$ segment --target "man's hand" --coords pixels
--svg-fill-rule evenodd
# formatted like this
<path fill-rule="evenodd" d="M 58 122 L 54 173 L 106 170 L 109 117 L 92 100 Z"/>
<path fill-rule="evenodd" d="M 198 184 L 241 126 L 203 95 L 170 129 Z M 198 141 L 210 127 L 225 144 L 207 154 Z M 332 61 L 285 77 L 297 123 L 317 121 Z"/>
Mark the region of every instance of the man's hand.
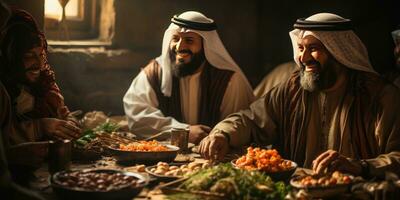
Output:
<path fill-rule="evenodd" d="M 191 125 L 189 128 L 189 142 L 194 144 L 198 144 L 204 137 L 206 137 L 211 130 L 211 128 L 207 126 L 203 125 Z"/>
<path fill-rule="evenodd" d="M 229 148 L 228 139 L 222 133 L 214 132 L 209 135 L 201 141 L 199 149 L 200 153 L 205 159 L 218 160 L 222 160 L 229 150 Z"/>
<path fill-rule="evenodd" d="M 62 120 L 54 118 L 42 118 L 41 121 L 41 127 L 45 134 L 53 138 L 60 139 L 67 139 L 71 140 L 80 137 L 82 130 L 73 123 L 69 121 Z"/>
<path fill-rule="evenodd" d="M 45 141 L 41 142 L 33 142 L 23 143 L 10 147 L 9 151 L 8 160 L 10 164 L 17 164 L 26 165 L 34 167 L 40 167 L 48 153 L 49 142 L 48 141 Z"/>
<path fill-rule="evenodd" d="M 337 170 L 342 172 L 349 173 L 355 175 L 361 175 L 362 173 L 362 166 L 360 162 L 360 161 L 350 159 L 340 154 L 336 151 L 332 150 L 327 150 L 327 151 L 319 155 L 313 162 L 313 171 L 318 174 L 323 173 L 326 169 L 329 171 L 335 171 Z"/>
<path fill-rule="evenodd" d="M 72 122 L 76 127 L 82 128 L 82 124 L 81 123 L 78 119 L 77 116 L 81 115 L 82 113 L 82 111 L 81 110 L 77 110 L 69 113 L 68 114 L 64 119 L 64 120 Z"/>

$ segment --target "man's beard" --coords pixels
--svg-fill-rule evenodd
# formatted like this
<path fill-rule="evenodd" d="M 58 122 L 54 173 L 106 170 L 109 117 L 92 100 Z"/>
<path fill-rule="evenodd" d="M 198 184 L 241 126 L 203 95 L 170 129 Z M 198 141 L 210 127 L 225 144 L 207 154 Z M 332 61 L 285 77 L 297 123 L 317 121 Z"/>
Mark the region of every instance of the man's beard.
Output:
<path fill-rule="evenodd" d="M 41 71 L 42 67 L 38 66 L 35 66 L 31 67 L 29 69 L 25 69 L 24 72 L 24 73 L 20 79 L 20 82 L 27 85 L 33 85 L 37 83 L 38 82 L 39 82 Z M 39 71 L 35 73 L 38 73 L 35 78 L 30 78 L 32 79 L 28 78 L 27 72 L 28 73 L 34 71 Z"/>
<path fill-rule="evenodd" d="M 300 83 L 303 88 L 304 89 L 311 92 L 320 90 L 320 75 L 319 73 L 311 72 L 305 72 L 305 70 L 301 69 L 300 72 Z"/>
<path fill-rule="evenodd" d="M 338 75 L 332 62 L 327 62 L 325 66 L 323 68 L 321 65 L 318 61 L 313 61 L 309 63 L 306 64 L 309 65 L 315 65 L 321 70 L 318 72 L 307 72 L 305 71 L 306 67 L 305 64 L 304 64 L 300 62 L 301 67 L 300 72 L 300 83 L 303 88 L 304 89 L 311 92 L 324 90 L 329 88 L 335 84 Z"/>
<path fill-rule="evenodd" d="M 175 50 L 170 50 L 169 54 L 172 65 L 172 72 L 175 77 L 183 77 L 194 74 L 200 67 L 201 65 L 205 60 L 205 55 L 203 50 L 202 50 L 198 53 L 194 53 L 189 50 L 182 50 L 178 52 L 179 53 L 186 53 L 190 54 L 191 58 L 191 59 L 188 63 L 184 63 L 184 61 L 179 59 L 177 64 L 176 61 L 176 56 L 177 52 L 173 51 Z"/>

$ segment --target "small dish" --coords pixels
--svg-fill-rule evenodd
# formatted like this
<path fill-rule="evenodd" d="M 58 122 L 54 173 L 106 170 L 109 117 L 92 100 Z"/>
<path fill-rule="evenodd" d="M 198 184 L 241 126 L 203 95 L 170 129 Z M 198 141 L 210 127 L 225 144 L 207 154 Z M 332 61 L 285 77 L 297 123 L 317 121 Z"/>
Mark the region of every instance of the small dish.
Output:
<path fill-rule="evenodd" d="M 320 175 L 309 175 L 292 178 L 290 181 L 290 185 L 296 189 L 300 190 L 301 189 L 305 190 L 308 193 L 313 197 L 316 198 L 323 198 L 332 197 L 348 192 L 353 184 L 354 176 L 346 174 L 343 174 L 348 177 L 352 180 L 348 183 L 341 183 L 329 185 L 324 185 L 320 184 L 316 185 L 312 185 L 308 186 L 301 184 L 300 180 L 308 176 L 309 177 L 310 176 L 316 179 L 321 178 L 323 177 Z"/>
<path fill-rule="evenodd" d="M 138 164 L 154 164 L 160 161 L 169 163 L 173 161 L 177 155 L 179 148 L 175 146 L 171 145 L 164 145 L 169 149 L 166 151 L 127 151 L 112 147 L 109 147 L 109 149 L 112 154 L 116 159 L 118 162 L 123 163 L 129 164 L 133 163 Z"/>

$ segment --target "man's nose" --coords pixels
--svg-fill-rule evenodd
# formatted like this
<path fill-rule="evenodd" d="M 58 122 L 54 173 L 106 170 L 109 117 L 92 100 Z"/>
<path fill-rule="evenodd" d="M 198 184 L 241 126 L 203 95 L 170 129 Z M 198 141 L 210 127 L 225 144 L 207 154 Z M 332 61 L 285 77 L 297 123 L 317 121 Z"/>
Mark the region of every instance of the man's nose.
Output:
<path fill-rule="evenodd" d="M 312 61 L 312 57 L 310 53 L 308 53 L 310 52 L 306 50 L 300 53 L 299 58 L 300 62 L 305 63 L 309 62 L 311 59 Z"/>
<path fill-rule="evenodd" d="M 184 45 L 185 47 L 183 40 L 181 39 L 177 42 L 176 47 L 176 51 L 179 52 L 180 50 L 184 49 Z"/>

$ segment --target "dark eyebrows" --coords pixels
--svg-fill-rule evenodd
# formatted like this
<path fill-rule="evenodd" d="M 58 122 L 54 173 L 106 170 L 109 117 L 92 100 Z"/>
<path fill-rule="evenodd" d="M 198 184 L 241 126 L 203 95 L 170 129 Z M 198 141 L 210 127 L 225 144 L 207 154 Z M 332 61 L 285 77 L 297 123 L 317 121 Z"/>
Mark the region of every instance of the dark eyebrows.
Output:
<path fill-rule="evenodd" d="M 317 43 L 309 43 L 307 44 L 297 43 L 298 47 L 302 47 L 313 48 L 318 48 L 322 46 L 321 44 Z"/>
<path fill-rule="evenodd" d="M 321 48 L 319 47 L 323 46 L 318 43 L 312 43 L 307 46 L 310 48 Z"/>

